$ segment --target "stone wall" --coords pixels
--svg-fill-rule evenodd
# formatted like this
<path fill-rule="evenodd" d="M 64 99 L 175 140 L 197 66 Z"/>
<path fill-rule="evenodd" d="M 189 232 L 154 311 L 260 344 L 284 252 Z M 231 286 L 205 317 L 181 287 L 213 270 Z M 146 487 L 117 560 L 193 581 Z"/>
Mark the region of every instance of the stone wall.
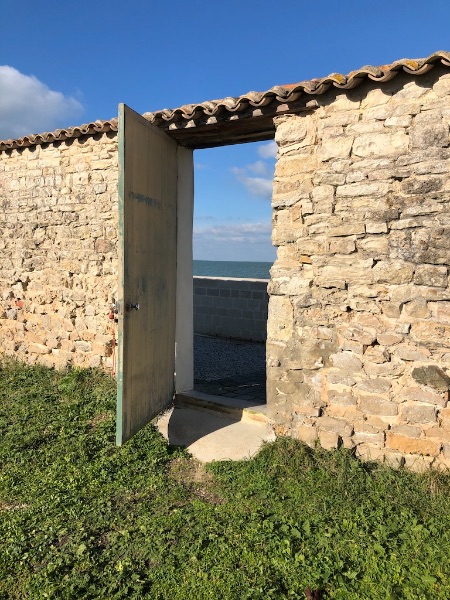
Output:
<path fill-rule="evenodd" d="M 117 241 L 118 237 L 117 184 L 118 173 L 116 133 L 107 133 L 0 153 L 0 227 L 2 234 L 0 241 L 0 352 L 31 363 L 36 362 L 51 366 L 62 367 L 66 365 L 112 367 L 114 323 L 108 319 L 110 304 L 115 296 L 117 283 Z"/>
<path fill-rule="evenodd" d="M 258 341 L 265 341 L 267 334 L 267 313 L 268 309 L 267 280 L 259 280 L 228 278 L 194 277 L 194 333 L 222 337 Z"/>
<path fill-rule="evenodd" d="M 450 159 L 449 136 L 450 110 L 450 74 L 436 69 L 420 77 L 401 76 L 386 84 L 367 83 L 346 92 L 316 96 L 320 107 L 310 114 L 281 116 L 276 119 L 277 162 L 273 194 L 273 242 L 279 249 L 269 288 L 270 293 L 267 348 L 269 409 L 279 432 L 295 436 L 313 445 L 318 439 L 323 447 L 355 447 L 361 456 L 420 469 L 431 464 L 450 466 L 450 408 L 448 404 L 450 361 L 450 291 L 448 275 L 450 256 Z"/>

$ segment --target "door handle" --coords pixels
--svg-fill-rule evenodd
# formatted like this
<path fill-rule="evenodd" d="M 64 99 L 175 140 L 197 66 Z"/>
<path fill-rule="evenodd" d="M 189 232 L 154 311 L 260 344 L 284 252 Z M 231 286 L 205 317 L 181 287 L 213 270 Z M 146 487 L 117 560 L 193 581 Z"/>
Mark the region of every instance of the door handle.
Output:
<path fill-rule="evenodd" d="M 128 311 L 135 310 L 139 310 L 139 303 L 127 303 L 126 306 L 126 310 Z"/>

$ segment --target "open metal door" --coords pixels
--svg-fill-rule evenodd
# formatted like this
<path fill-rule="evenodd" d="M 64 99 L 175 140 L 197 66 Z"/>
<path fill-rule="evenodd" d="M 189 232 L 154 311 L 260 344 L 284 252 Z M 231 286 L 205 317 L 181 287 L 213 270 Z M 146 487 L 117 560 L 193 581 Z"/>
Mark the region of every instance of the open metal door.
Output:
<path fill-rule="evenodd" d="M 172 401 L 174 390 L 175 323 L 176 300 L 177 144 L 165 134 L 127 106 L 121 103 L 119 111 L 119 287 L 117 308 L 118 318 L 117 417 L 116 440 L 119 446 L 136 433 Z"/>

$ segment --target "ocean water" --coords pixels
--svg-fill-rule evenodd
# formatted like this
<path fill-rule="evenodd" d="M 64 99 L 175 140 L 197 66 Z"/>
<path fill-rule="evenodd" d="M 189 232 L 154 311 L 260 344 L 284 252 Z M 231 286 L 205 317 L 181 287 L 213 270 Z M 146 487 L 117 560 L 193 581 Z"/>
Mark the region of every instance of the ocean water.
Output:
<path fill-rule="evenodd" d="M 273 263 L 271 262 L 257 262 L 235 261 L 221 261 L 193 260 L 193 272 L 194 276 L 223 277 L 261 279 L 270 279 L 270 269 Z"/>

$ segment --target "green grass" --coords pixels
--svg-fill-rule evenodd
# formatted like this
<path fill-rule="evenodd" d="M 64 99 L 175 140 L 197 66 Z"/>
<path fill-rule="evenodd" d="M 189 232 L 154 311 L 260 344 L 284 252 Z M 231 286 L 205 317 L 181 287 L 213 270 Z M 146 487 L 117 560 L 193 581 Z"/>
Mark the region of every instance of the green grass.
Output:
<path fill-rule="evenodd" d="M 347 451 L 312 450 L 287 438 L 265 446 L 252 461 L 215 463 L 204 469 L 181 450 L 168 446 L 153 426 L 148 426 L 121 449 L 114 446 L 115 383 L 108 376 L 92 370 L 56 371 L 6 362 L 0 369 L 0 599 L 167 599 L 171 600 L 305 598 L 305 588 L 322 590 L 324 599 L 450 599 L 450 476 L 434 473 L 420 475 L 360 462 Z"/>

